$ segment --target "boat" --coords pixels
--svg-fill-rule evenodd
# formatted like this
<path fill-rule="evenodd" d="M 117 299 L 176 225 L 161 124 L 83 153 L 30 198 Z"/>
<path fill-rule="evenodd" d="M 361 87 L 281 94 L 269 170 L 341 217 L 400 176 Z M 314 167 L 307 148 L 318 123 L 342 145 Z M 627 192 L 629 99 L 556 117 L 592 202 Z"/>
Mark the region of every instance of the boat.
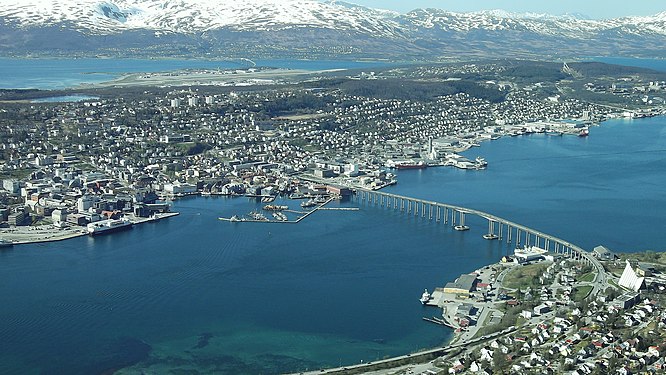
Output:
<path fill-rule="evenodd" d="M 427 289 L 425 289 L 420 299 L 420 302 L 424 305 L 428 303 L 426 302 L 429 302 L 431 298 L 431 296 Z"/>
<path fill-rule="evenodd" d="M 394 168 L 399 170 L 404 169 L 423 169 L 427 168 L 428 165 L 424 163 L 421 161 L 422 162 L 414 163 L 406 163 L 408 162 L 400 163 L 395 163 Z"/>
<path fill-rule="evenodd" d="M 279 212 L 273 212 L 272 214 L 275 219 L 279 221 L 287 221 L 287 219 L 286 215 L 281 212 L 277 211 Z"/>
<path fill-rule="evenodd" d="M 313 199 L 309 199 L 309 200 L 301 202 L 301 204 L 300 204 L 302 208 L 306 208 L 316 206 L 317 204 Z"/>
<path fill-rule="evenodd" d="M 261 198 L 261 202 L 264 203 L 269 203 L 273 202 L 276 198 L 275 196 L 265 196 Z"/>
<path fill-rule="evenodd" d="M 578 135 L 580 137 L 585 137 L 589 135 L 589 129 L 585 128 L 581 130 Z"/>
<path fill-rule="evenodd" d="M 0 248 L 11 247 L 13 246 L 13 242 L 9 240 L 1 239 L 0 240 Z"/>
<path fill-rule="evenodd" d="M 318 204 L 322 204 L 327 202 L 328 198 L 327 196 L 319 195 L 314 198 L 314 203 Z"/>
<path fill-rule="evenodd" d="M 476 165 L 476 169 L 484 169 L 488 164 L 488 163 L 484 158 L 480 157 L 476 157 L 475 161 Z"/>
<path fill-rule="evenodd" d="M 133 223 L 127 219 L 124 218 L 120 219 L 113 219 L 103 220 L 87 224 L 87 228 L 88 234 L 93 236 L 103 234 L 109 233 L 132 228 Z"/>
<path fill-rule="evenodd" d="M 561 131 L 553 130 L 551 129 L 546 131 L 546 135 L 551 136 L 562 136 L 563 134 L 563 132 Z"/>
<path fill-rule="evenodd" d="M 245 220 L 245 218 L 240 217 L 236 215 L 233 215 L 229 220 L 229 221 L 234 222 L 246 221 Z"/>
<path fill-rule="evenodd" d="M 259 212 L 253 211 L 249 213 L 249 217 L 250 216 L 252 220 L 257 221 L 268 221 L 268 218 L 267 220 L 266 216 Z"/>
<path fill-rule="evenodd" d="M 516 248 L 514 251 L 514 255 L 516 259 L 519 263 L 528 262 L 532 260 L 540 259 L 548 254 L 548 250 L 543 249 L 536 246 L 529 246 L 525 245 L 524 247 L 520 248 Z"/>
<path fill-rule="evenodd" d="M 270 205 L 271 204 L 263 206 L 263 209 L 269 211 L 278 211 L 287 210 L 289 207 L 285 205 Z"/>

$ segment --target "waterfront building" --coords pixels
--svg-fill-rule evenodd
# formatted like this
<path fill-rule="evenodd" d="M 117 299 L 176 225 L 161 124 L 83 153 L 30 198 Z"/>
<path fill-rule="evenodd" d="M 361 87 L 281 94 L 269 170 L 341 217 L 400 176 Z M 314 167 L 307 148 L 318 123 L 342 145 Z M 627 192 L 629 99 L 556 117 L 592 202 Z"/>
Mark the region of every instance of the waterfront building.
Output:
<path fill-rule="evenodd" d="M 476 274 L 464 274 L 457 279 L 453 282 L 447 283 L 444 288 L 444 293 L 466 295 L 470 293 L 470 292 L 474 290 L 478 281 Z"/>
<path fill-rule="evenodd" d="M 187 183 L 170 183 L 164 185 L 164 192 L 172 194 L 189 194 L 193 193 L 197 191 L 196 185 Z"/>
<path fill-rule="evenodd" d="M 13 213 L 8 216 L 8 220 L 9 225 L 16 226 L 21 226 L 26 225 L 28 224 L 30 220 L 30 216 L 22 210 L 17 212 Z"/>
<path fill-rule="evenodd" d="M 593 253 L 596 258 L 602 260 L 612 260 L 615 258 L 615 254 L 605 247 L 603 246 L 598 246 L 593 249 Z"/>

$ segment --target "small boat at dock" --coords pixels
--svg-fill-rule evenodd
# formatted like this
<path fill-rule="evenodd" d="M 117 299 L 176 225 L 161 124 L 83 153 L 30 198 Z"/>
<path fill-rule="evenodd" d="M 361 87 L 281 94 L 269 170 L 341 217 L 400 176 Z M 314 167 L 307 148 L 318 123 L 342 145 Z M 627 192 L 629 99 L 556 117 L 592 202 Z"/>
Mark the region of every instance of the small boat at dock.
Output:
<path fill-rule="evenodd" d="M 430 300 L 431 298 L 431 294 L 427 291 L 429 290 L 425 289 L 420 299 L 420 301 L 423 305 L 427 304 Z"/>
<path fill-rule="evenodd" d="M 289 207 L 285 205 L 266 205 L 262 208 L 265 210 L 270 211 L 278 211 L 287 210 Z"/>
<path fill-rule="evenodd" d="M 309 200 L 301 202 L 301 204 L 300 204 L 302 208 L 306 208 L 313 207 L 317 205 L 317 202 L 314 201 L 316 200 L 310 199 Z"/>

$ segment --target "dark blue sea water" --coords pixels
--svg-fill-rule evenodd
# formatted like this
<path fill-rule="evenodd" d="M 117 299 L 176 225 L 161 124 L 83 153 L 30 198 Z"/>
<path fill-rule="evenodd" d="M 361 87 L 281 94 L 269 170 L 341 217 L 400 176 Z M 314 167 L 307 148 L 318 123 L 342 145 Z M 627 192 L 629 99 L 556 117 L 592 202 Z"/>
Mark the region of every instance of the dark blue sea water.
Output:
<path fill-rule="evenodd" d="M 487 225 L 479 220 L 470 220 L 470 232 L 455 232 L 449 227 L 381 208 L 362 206 L 360 211 L 321 211 L 298 224 L 262 224 L 221 222 L 217 217 L 246 213 L 260 205 L 245 198 L 200 198 L 177 200 L 173 209 L 182 215 L 164 221 L 140 225 L 129 231 L 96 238 L 80 238 L 57 243 L 19 246 L 0 252 L 0 344 L 0 373 L 94 374 L 124 368 L 120 373 L 166 373 L 170 371 L 238 374 L 279 373 L 368 361 L 440 344 L 450 337 L 449 331 L 420 320 L 439 313 L 436 309 L 422 307 L 418 300 L 423 289 L 436 287 L 498 259 L 512 248 L 506 244 L 481 239 Z M 388 191 L 482 209 L 563 238 L 587 248 L 603 243 L 616 251 L 663 250 L 666 174 L 666 118 L 614 120 L 592 129 L 589 138 L 536 135 L 499 139 L 468 151 L 468 156 L 485 156 L 490 164 L 486 171 L 464 171 L 446 168 L 399 171 L 399 183 Z M 297 207 L 297 202 L 285 200 L 277 203 Z M 341 206 L 359 206 L 354 202 L 341 202 Z"/>
<path fill-rule="evenodd" d="M 638 58 L 616 57 L 599 57 L 592 60 L 611 64 L 631 66 L 653 69 L 659 71 L 666 72 L 666 59 L 644 59 Z"/>
<path fill-rule="evenodd" d="M 605 122 L 599 127 L 592 127 L 590 136 L 585 138 L 571 136 L 555 137 L 539 134 L 517 137 L 506 137 L 496 141 L 483 143 L 480 148 L 473 148 L 465 153 L 469 157 L 482 156 L 489 161 L 488 170 L 472 171 L 442 168 L 433 168 L 422 171 L 406 171 L 399 174 L 399 184 L 386 190 L 483 210 L 569 240 L 588 249 L 601 244 L 620 251 L 655 250 L 666 250 L 666 242 L 662 237 L 666 225 L 662 219 L 666 210 L 666 194 L 663 189 L 666 178 L 666 119 L 662 117 L 630 120 L 620 119 Z"/>
<path fill-rule="evenodd" d="M 86 83 L 98 83 L 112 80 L 123 74 L 141 72 L 157 72 L 187 69 L 233 69 L 246 68 L 252 66 L 247 60 L 186 60 L 168 59 L 158 60 L 122 59 L 96 59 L 92 58 L 78 59 L 22 59 L 0 58 L 0 89 L 25 88 L 42 89 L 60 89 L 72 87 Z M 379 61 L 343 61 L 321 60 L 288 60 L 255 60 L 256 67 L 265 67 L 308 70 L 343 69 L 357 69 L 387 66 L 390 63 Z"/>

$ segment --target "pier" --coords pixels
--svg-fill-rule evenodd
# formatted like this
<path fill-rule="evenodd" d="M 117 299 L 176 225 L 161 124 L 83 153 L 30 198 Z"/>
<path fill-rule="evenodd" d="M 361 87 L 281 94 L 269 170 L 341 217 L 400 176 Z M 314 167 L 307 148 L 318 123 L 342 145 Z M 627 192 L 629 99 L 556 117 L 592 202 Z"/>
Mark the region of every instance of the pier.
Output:
<path fill-rule="evenodd" d="M 482 211 L 454 205 L 414 198 L 373 190 L 357 189 L 353 198 L 360 203 L 400 211 L 407 215 L 421 218 L 446 225 L 451 225 L 455 231 L 466 231 L 471 228 L 464 222 L 467 215 L 473 215 L 488 221 L 487 233 L 483 234 L 483 238 L 487 240 L 504 240 L 508 243 L 513 243 L 517 246 L 529 246 L 533 245 L 554 253 L 562 254 L 576 260 L 593 266 L 599 271 L 603 269 L 598 260 L 582 248 L 567 241 L 531 228 Z"/>
<path fill-rule="evenodd" d="M 299 211 L 286 208 L 279 211 L 302 215 L 293 220 L 271 220 L 267 218 L 264 220 L 259 220 L 245 217 L 241 218 L 233 218 L 219 217 L 218 219 L 222 221 L 241 223 L 270 223 L 293 224 L 298 223 L 312 214 L 320 210 L 341 211 L 358 211 L 359 207 L 324 207 L 336 198 L 331 197 L 322 203 L 318 204 L 312 209 L 308 211 Z"/>

